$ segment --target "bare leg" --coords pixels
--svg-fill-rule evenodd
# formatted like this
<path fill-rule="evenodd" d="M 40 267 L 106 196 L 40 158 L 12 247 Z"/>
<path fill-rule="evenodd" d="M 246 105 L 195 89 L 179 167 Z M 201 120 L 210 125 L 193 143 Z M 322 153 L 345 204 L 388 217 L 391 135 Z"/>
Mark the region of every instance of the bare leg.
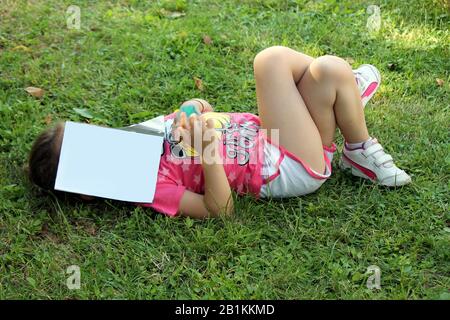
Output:
<path fill-rule="evenodd" d="M 301 158 L 314 170 L 320 173 L 324 171 L 325 167 L 321 135 L 296 86 L 312 61 L 313 58 L 285 47 L 270 47 L 257 54 L 254 61 L 254 67 L 259 114 L 263 128 L 268 129 L 270 135 L 270 129 L 279 129 L 279 143 L 295 155 Z"/>
<path fill-rule="evenodd" d="M 309 65 L 305 73 L 297 87 L 307 106 L 310 114 L 319 130 L 324 145 L 330 146 L 334 139 L 336 124 L 338 125 L 346 141 L 350 143 L 366 141 L 369 137 L 365 121 L 364 112 L 360 96 L 351 67 L 346 61 L 340 58 L 332 56 L 324 56 L 316 59 Z"/>
<path fill-rule="evenodd" d="M 346 141 L 350 143 L 366 141 L 369 137 L 359 91 L 350 65 L 343 59 L 332 56 L 324 56 L 316 59 L 286 47 L 271 47 L 264 50 L 257 55 L 254 63 L 259 114 L 262 122 L 262 127 L 268 129 L 279 129 L 280 144 L 309 164 L 316 171 L 323 172 L 325 166 L 322 145 L 330 146 L 334 140 L 336 125 L 339 127 Z"/>
<path fill-rule="evenodd" d="M 263 128 L 280 130 L 280 143 L 291 152 L 305 161 L 315 170 L 321 172 L 324 168 L 322 144 L 329 146 L 333 143 L 336 126 L 339 127 L 346 141 L 350 143 L 364 142 L 369 140 L 361 99 L 351 67 L 340 57 L 326 56 L 315 59 L 285 47 L 271 47 L 258 54 L 255 59 L 255 73 L 258 103 Z M 382 146 L 373 138 L 367 147 L 343 150 L 343 167 L 351 169 L 353 174 L 379 183 L 386 186 L 400 186 L 411 182 L 411 177 L 393 163 L 392 157 L 384 152 Z"/>

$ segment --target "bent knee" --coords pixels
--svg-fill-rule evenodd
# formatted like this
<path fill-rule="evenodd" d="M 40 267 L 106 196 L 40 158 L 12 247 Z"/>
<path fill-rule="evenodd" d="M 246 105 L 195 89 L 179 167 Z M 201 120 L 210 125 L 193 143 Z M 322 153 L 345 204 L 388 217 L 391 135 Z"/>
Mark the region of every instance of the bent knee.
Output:
<path fill-rule="evenodd" d="M 279 66 L 279 64 L 286 60 L 286 57 L 290 49 L 288 47 L 280 46 L 272 46 L 261 51 L 256 55 L 253 62 L 254 70 L 255 74 L 262 72 L 271 68 Z"/>
<path fill-rule="evenodd" d="M 340 81 L 351 78 L 354 78 L 353 74 L 352 69 L 349 63 L 343 59 L 339 57 L 330 55 L 326 55 L 315 59 L 310 65 L 311 71 L 315 77 L 322 80 L 327 79 L 331 79 Z"/>

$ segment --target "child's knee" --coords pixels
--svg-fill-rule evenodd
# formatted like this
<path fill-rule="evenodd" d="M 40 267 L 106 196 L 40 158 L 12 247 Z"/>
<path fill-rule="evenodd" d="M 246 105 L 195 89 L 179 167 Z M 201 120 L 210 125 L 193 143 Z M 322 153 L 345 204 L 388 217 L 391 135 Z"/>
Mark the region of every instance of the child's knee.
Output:
<path fill-rule="evenodd" d="M 339 57 L 329 55 L 325 55 L 315 59 L 310 65 L 311 71 L 316 79 L 325 80 L 329 80 L 342 81 L 347 79 L 354 78 L 351 67 L 348 62 L 343 59 Z"/>
<path fill-rule="evenodd" d="M 272 46 L 261 51 L 256 55 L 253 62 L 255 75 L 269 70 L 272 68 L 279 66 L 279 64 L 283 62 L 286 55 L 289 49 L 289 48 L 281 46 Z"/>

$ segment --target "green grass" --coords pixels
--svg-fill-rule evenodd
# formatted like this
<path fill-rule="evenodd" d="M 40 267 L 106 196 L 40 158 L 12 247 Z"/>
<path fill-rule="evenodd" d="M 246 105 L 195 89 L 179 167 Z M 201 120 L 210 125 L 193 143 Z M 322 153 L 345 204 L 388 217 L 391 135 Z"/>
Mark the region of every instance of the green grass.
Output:
<path fill-rule="evenodd" d="M 450 299 L 449 132 L 449 9 L 443 0 L 411 1 L 335 1 L 274 1 L 142 1 L 134 0 L 100 1 L 41 1 L 5 0 L 0 2 L 0 298 L 47 298 L 56 299 L 115 298 L 160 299 L 164 298 L 223 299 L 257 298 L 268 299 L 426 299 Z M 170 219 L 146 209 L 112 201 L 87 202 L 61 201 L 39 194 L 25 179 L 22 170 L 33 139 L 51 121 L 64 120 L 85 121 L 73 108 L 84 108 L 92 114 L 91 123 L 113 126 L 123 126 L 169 112 L 187 98 L 201 97 L 210 101 L 217 110 L 256 112 L 252 59 L 257 52 L 270 45 L 285 45 L 312 55 L 332 54 L 354 59 L 354 65 L 371 62 L 381 70 L 383 86 L 366 109 L 368 127 L 413 178 L 413 185 L 394 190 L 379 187 L 339 172 L 335 158 L 333 176 L 316 194 L 284 201 L 256 201 L 250 198 L 239 198 L 235 217 L 223 220 L 195 221 L 189 219 Z M 381 7 L 382 27 L 378 33 L 369 35 L 366 30 L 367 7 L 371 3 Z M 81 7 L 81 30 L 67 30 L 65 12 L 71 3 Z M 65 271 L 70 264 L 81 267 L 81 290 L 67 290 Z M 381 290 L 371 290 L 366 287 L 366 268 L 375 264 L 381 268 Z M 29 86 L 41 87 L 47 91 L 43 99 L 34 99 L 23 90 Z M 205 89 L 201 93 L 195 88 L 193 77 L 202 78 Z M 186 14 L 178 18 L 169 17 L 174 10 Z M 204 34 L 213 39 L 211 46 L 203 43 Z M 445 81 L 442 86 L 437 85 L 436 77 Z"/>

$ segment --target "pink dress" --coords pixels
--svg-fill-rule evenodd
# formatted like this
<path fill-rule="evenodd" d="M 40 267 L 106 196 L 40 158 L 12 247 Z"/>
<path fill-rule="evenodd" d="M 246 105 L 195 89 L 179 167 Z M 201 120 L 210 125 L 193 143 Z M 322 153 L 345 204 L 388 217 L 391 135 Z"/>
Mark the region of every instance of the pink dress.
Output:
<path fill-rule="evenodd" d="M 260 121 L 258 117 L 249 113 L 223 113 L 209 112 L 202 115 L 207 119 L 213 119 L 219 139 L 221 157 L 231 189 L 240 194 L 252 194 L 258 197 L 263 182 L 261 171 L 264 155 L 263 149 L 265 136 L 260 129 Z M 203 170 L 196 152 L 191 148 L 187 148 L 173 140 L 171 134 L 171 126 L 176 113 L 165 116 L 165 123 L 166 131 L 159 169 L 154 201 L 150 204 L 137 203 L 137 205 L 153 208 L 157 211 L 170 216 L 176 216 L 181 199 L 186 189 L 200 194 L 204 194 L 204 181 Z"/>
<path fill-rule="evenodd" d="M 268 139 L 266 131 L 260 128 L 260 119 L 255 115 L 248 113 L 221 113 L 209 112 L 202 115 L 206 119 L 213 119 L 216 131 L 219 138 L 220 154 L 231 189 L 238 194 L 253 194 L 256 198 L 269 196 L 280 197 L 297 196 L 313 192 L 318 189 L 331 174 L 331 160 L 336 149 L 334 144 L 330 147 L 324 147 L 324 157 L 326 168 L 324 173 L 317 173 L 303 161 L 275 142 Z M 186 190 L 200 194 L 204 194 L 204 181 L 203 170 L 197 154 L 193 149 L 175 141 L 171 135 L 171 128 L 175 115 L 174 113 L 165 117 L 165 135 L 154 199 L 152 204 L 136 203 L 141 206 L 150 207 L 161 213 L 171 216 L 177 215 L 181 198 Z"/>

